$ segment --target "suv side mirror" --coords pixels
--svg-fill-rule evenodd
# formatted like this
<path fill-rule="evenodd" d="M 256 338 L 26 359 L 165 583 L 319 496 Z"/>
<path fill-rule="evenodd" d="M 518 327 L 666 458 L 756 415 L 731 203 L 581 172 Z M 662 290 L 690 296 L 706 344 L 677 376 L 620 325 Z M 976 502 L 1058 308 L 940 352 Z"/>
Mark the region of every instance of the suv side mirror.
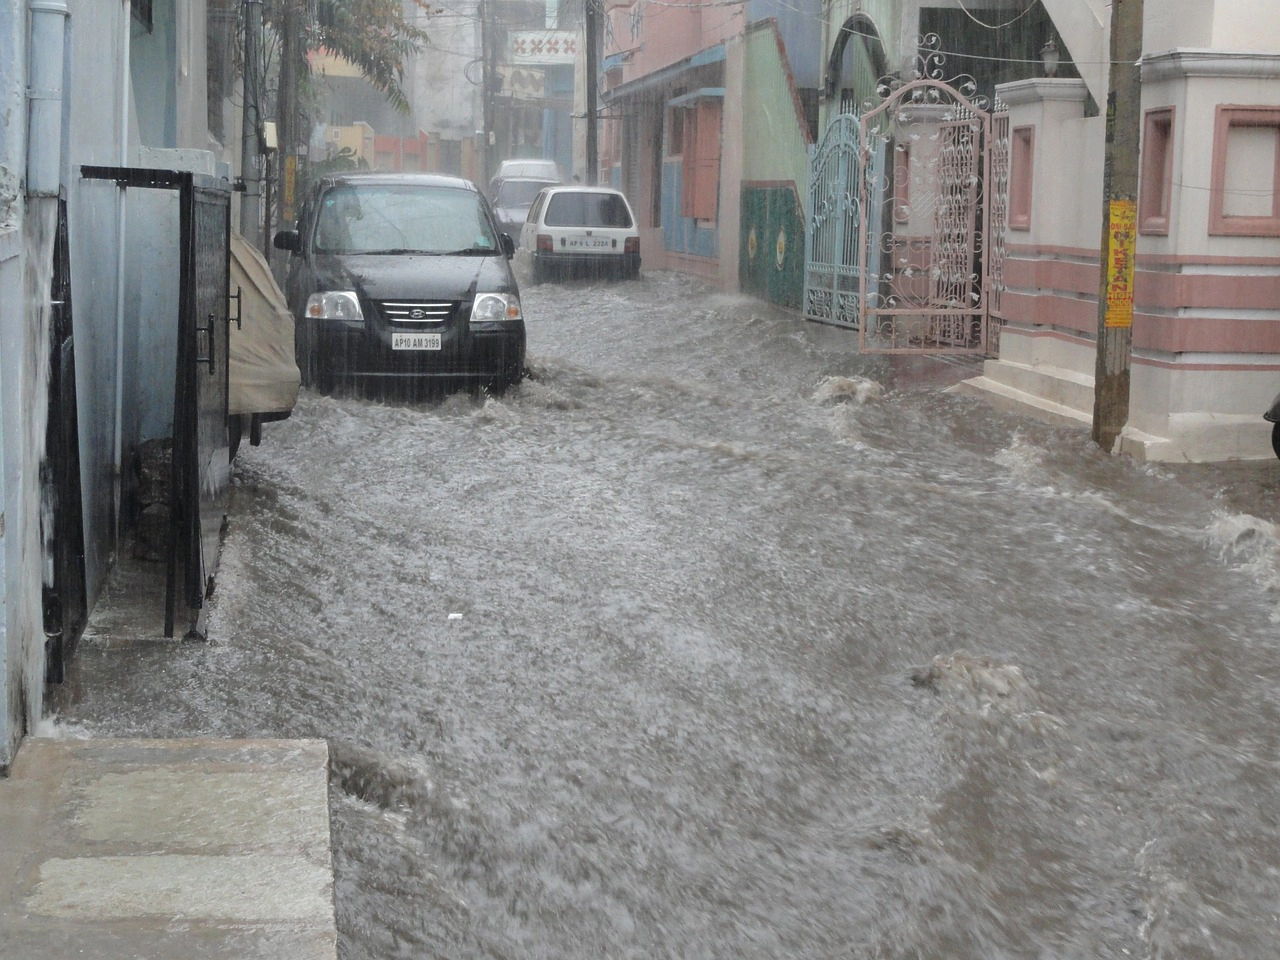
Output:
<path fill-rule="evenodd" d="M 300 234 L 295 230 L 283 230 L 276 233 L 273 240 L 273 246 L 278 249 L 285 250 L 295 253 L 301 252 L 301 241 Z"/>
<path fill-rule="evenodd" d="M 515 254 L 515 243 L 512 237 L 506 231 L 499 234 L 500 244 L 505 255 L 508 260 L 512 259 Z"/>

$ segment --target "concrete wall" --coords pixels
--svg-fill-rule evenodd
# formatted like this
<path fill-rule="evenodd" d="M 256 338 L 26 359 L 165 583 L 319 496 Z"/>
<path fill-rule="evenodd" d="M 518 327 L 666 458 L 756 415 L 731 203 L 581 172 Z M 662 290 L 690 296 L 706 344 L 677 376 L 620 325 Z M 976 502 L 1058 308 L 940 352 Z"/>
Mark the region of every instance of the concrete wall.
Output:
<path fill-rule="evenodd" d="M 91 609 L 107 574 L 115 548 L 118 465 L 117 449 L 121 392 L 121 337 L 117 322 L 124 202 L 124 192 L 108 182 L 82 180 L 78 173 L 84 164 L 120 166 L 129 164 L 127 91 L 131 25 L 128 4 L 75 4 L 71 19 L 69 100 L 70 132 L 68 147 L 71 174 L 67 183 L 72 273 L 73 321 L 76 350 L 78 411 L 85 534 L 87 598 Z M 163 100 L 164 94 L 153 89 L 152 96 Z"/>
<path fill-rule="evenodd" d="M 16 384 L 11 364 L 4 362 L 19 341 L 15 339 L 22 325 L 23 311 L 15 296 L 0 297 L 0 768 L 8 768 L 21 733 L 21 712 L 13 665 L 20 662 L 23 631 L 18 621 L 18 564 L 9 558 L 16 546 L 21 522 L 16 511 L 16 492 L 21 481 L 14 442 L 18 414 Z M 13 291 L 21 289 L 21 208 L 18 202 L 20 160 L 25 150 L 24 80 L 26 71 L 25 44 L 25 5 L 19 0 L 0 0 L 0 290 Z"/>
<path fill-rule="evenodd" d="M 1273 229 L 1248 228 L 1229 236 L 1215 220 L 1215 211 L 1255 207 L 1263 198 L 1269 215 L 1277 165 L 1276 126 L 1244 130 L 1267 139 L 1264 162 L 1238 163 L 1220 173 L 1222 194 L 1215 194 L 1215 173 L 1226 158 L 1228 139 L 1218 125 L 1220 107 L 1262 106 L 1280 120 L 1280 53 L 1249 55 L 1247 51 L 1188 50 L 1148 58 L 1143 70 L 1143 110 L 1172 109 L 1172 193 L 1167 224 L 1162 231 L 1141 229 L 1135 295 L 1134 344 L 1130 422 L 1123 447 L 1136 455 L 1211 460 L 1270 457 L 1269 428 L 1259 417 L 1280 388 L 1280 244 Z M 1240 14 L 1238 5 L 1218 3 L 1214 21 L 1230 26 L 1229 8 Z M 1261 14 L 1260 30 L 1277 21 L 1271 10 Z"/>

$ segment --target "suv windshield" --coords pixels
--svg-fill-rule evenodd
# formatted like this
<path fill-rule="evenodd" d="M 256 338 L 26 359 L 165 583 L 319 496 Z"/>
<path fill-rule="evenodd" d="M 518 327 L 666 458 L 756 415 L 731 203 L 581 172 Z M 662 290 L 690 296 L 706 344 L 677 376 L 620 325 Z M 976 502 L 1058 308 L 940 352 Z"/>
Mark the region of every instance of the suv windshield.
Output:
<path fill-rule="evenodd" d="M 495 253 L 500 247 L 477 193 L 451 187 L 415 184 L 363 184 L 341 183 L 325 192 L 320 201 L 315 231 L 316 252 L 336 254 L 408 253 L 439 254 L 458 252 Z"/>
<path fill-rule="evenodd" d="M 537 180 L 509 180 L 502 183 L 494 200 L 494 206 L 499 207 L 514 207 L 524 205 L 530 205 L 539 192 L 546 187 L 555 185 L 555 181 Z"/>
<path fill-rule="evenodd" d="M 630 228 L 632 222 L 626 203 L 620 195 L 613 193 L 575 192 L 555 193 L 549 202 L 544 220 L 546 226 Z"/>
<path fill-rule="evenodd" d="M 497 179 L 518 178 L 551 178 L 558 182 L 560 176 L 557 164 L 550 160 L 528 159 L 526 160 L 509 160 L 502 163 L 496 176 Z"/>

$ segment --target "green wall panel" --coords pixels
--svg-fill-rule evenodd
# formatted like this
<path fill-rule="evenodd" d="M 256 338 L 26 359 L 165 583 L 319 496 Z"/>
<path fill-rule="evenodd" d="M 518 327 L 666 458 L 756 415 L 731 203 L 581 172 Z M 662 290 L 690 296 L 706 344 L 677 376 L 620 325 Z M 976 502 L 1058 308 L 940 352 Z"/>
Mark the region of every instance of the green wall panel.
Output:
<path fill-rule="evenodd" d="M 799 309 L 802 302 L 804 267 L 804 218 L 792 186 L 744 185 L 741 191 L 740 284 L 742 291 L 783 306 Z"/>

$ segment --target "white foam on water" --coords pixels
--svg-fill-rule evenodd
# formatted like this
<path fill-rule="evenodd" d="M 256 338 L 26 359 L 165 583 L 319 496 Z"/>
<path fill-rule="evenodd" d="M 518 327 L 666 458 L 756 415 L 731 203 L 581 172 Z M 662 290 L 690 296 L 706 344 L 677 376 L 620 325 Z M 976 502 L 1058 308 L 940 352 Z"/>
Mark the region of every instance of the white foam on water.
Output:
<path fill-rule="evenodd" d="M 1217 513 L 1204 534 L 1210 546 L 1217 549 L 1221 561 L 1241 570 L 1267 591 L 1280 591 L 1280 529 L 1272 522 L 1245 514 Z M 1276 604 L 1271 616 L 1272 622 L 1280 622 L 1280 603 Z"/>
<path fill-rule="evenodd" d="M 38 738 L 86 740 L 95 738 L 93 732 L 84 724 L 61 722 L 56 715 L 49 715 L 36 722 L 33 729 L 33 735 Z"/>
<path fill-rule="evenodd" d="M 1010 475 L 1019 480 L 1028 481 L 1038 477 L 1044 466 L 1045 449 L 1026 440 L 1020 432 L 1015 432 L 1009 446 L 1001 450 L 994 455 L 995 462 L 1009 471 Z"/>
<path fill-rule="evenodd" d="M 883 394 L 883 386 L 876 381 L 859 377 L 827 376 L 819 383 L 813 395 L 813 400 L 818 403 L 829 404 L 851 403 L 861 405 L 871 401 L 880 399 Z"/>

